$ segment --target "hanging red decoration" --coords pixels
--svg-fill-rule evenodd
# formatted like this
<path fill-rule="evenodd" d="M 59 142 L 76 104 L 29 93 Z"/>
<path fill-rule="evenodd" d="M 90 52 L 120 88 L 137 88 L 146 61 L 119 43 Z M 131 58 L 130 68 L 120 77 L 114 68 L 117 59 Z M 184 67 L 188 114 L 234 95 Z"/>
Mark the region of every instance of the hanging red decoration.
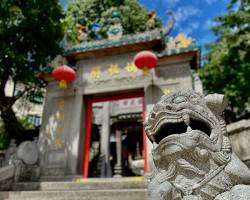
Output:
<path fill-rule="evenodd" d="M 71 68 L 65 65 L 61 66 L 59 66 L 54 69 L 52 73 L 52 78 L 53 76 L 54 80 L 59 81 L 59 87 L 62 88 L 67 88 L 67 84 L 72 81 L 75 80 L 76 75 L 74 70 Z"/>
<path fill-rule="evenodd" d="M 147 72 L 151 69 L 155 68 L 157 64 L 158 58 L 157 60 L 157 56 L 153 53 L 149 51 L 140 51 L 142 52 L 137 53 L 134 58 L 134 60 L 133 60 L 136 67 L 144 71 L 145 72 Z"/>

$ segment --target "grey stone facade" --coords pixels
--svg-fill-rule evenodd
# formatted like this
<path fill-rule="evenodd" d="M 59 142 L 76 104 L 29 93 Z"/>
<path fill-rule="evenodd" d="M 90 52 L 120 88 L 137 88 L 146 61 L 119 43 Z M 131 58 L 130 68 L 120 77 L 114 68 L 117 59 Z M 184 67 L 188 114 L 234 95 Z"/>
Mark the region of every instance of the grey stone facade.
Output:
<path fill-rule="evenodd" d="M 85 50 L 81 52 L 79 48 L 74 55 L 71 50 L 66 56 L 71 63 L 75 64 L 77 77 L 75 81 L 69 85 L 67 89 L 63 90 L 58 87 L 58 83 L 50 80 L 47 87 L 46 100 L 44 108 L 42 124 L 40 133 L 39 142 L 41 172 L 43 176 L 60 176 L 81 174 L 82 165 L 85 134 L 85 123 L 86 99 L 90 96 L 102 95 L 107 96 L 111 94 L 131 93 L 140 91 L 144 93 L 146 108 L 146 112 L 150 111 L 151 106 L 164 94 L 168 94 L 180 89 L 192 89 L 191 68 L 197 68 L 198 52 L 197 48 L 178 49 L 178 51 L 166 50 L 160 35 L 142 43 L 136 44 L 136 42 L 128 45 L 123 42 L 117 46 L 104 49 L 94 49 L 95 52 Z M 135 54 L 142 50 L 154 50 L 156 47 L 162 49 L 162 53 L 157 54 L 159 61 L 157 67 L 146 74 L 142 71 L 137 69 L 133 64 L 133 58 Z M 152 144 L 148 143 L 147 154 L 150 150 Z"/>

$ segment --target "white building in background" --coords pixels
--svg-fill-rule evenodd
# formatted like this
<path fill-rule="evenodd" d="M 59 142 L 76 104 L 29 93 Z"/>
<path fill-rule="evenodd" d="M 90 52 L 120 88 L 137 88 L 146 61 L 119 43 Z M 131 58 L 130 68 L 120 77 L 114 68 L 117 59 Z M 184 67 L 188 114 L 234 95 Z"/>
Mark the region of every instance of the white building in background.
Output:
<path fill-rule="evenodd" d="M 27 117 L 29 122 L 33 124 L 36 127 L 40 126 L 42 117 L 42 113 L 44 104 L 43 102 L 43 98 L 35 97 L 33 98 L 28 100 L 23 98 L 18 99 L 14 105 L 13 108 L 15 112 L 17 117 L 21 119 Z M 5 90 L 5 94 L 10 97 L 14 95 L 13 94 L 23 89 L 23 86 L 19 84 L 19 85 L 14 86 L 14 84 L 12 80 L 9 80 L 6 85 Z"/>

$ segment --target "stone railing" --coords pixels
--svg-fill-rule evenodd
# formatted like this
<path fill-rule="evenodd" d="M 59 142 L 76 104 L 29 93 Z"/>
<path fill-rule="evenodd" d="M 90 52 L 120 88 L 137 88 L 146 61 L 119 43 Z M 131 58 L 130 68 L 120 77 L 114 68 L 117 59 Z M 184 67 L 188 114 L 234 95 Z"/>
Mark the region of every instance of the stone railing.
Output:
<path fill-rule="evenodd" d="M 40 175 L 40 168 L 38 164 L 38 155 L 39 155 L 37 146 L 37 142 L 36 140 L 34 141 L 28 141 L 21 143 L 17 148 L 14 141 L 11 142 L 10 146 L 6 151 L 0 158 L 0 191 L 3 190 L 11 190 L 12 186 L 13 183 L 23 181 L 36 181 L 39 179 Z"/>
<path fill-rule="evenodd" d="M 250 125 L 250 119 L 248 120 L 242 120 L 228 125 L 227 128 L 228 133 L 232 144 L 232 147 L 234 151 L 241 160 L 250 168 Z"/>
<path fill-rule="evenodd" d="M 8 190 L 10 189 L 12 184 L 14 180 L 15 168 L 15 166 L 11 164 L 12 165 L 3 166 L 5 167 L 0 168 L 0 191 L 3 190 Z"/>

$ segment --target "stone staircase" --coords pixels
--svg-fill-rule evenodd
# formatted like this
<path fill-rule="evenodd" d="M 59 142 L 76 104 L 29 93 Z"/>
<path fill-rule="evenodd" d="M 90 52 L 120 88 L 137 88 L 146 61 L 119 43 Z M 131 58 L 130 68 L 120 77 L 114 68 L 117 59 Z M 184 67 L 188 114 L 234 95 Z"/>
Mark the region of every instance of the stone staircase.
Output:
<path fill-rule="evenodd" d="M 17 183 L 13 185 L 13 191 L 5 192 L 0 192 L 0 200 L 146 200 L 146 193 L 147 181 L 142 177 L 134 177 L 132 178 L 115 178 L 85 179 L 77 178 L 70 181 L 49 182 L 45 181 L 41 182 L 21 183 Z"/>

